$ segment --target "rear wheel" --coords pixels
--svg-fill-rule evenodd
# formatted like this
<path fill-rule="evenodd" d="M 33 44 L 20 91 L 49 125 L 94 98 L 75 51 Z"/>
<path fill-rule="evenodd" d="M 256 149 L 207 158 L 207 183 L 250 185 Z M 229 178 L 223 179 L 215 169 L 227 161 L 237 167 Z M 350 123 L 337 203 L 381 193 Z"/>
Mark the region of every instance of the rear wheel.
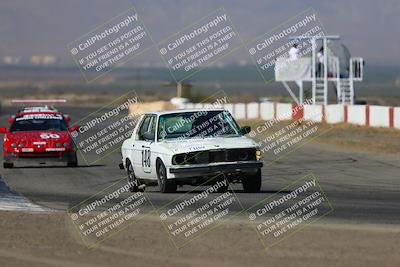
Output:
<path fill-rule="evenodd" d="M 177 185 L 175 180 L 173 179 L 167 179 L 167 174 L 166 169 L 164 165 L 161 161 L 158 161 L 157 164 L 157 175 L 160 192 L 165 193 L 169 193 L 176 192 L 177 188 Z"/>
<path fill-rule="evenodd" d="M 3 168 L 13 168 L 14 164 L 11 162 L 3 162 Z"/>
<path fill-rule="evenodd" d="M 138 181 L 134 173 L 133 167 L 131 163 L 129 162 L 128 162 L 127 167 L 127 171 L 128 177 L 127 179 L 129 184 L 131 185 L 129 189 L 132 192 L 137 192 L 138 190 Z"/>
<path fill-rule="evenodd" d="M 260 192 L 261 186 L 262 177 L 261 174 L 261 169 L 258 169 L 256 173 L 254 174 L 247 174 L 243 176 L 242 180 L 242 184 L 243 188 L 246 193 L 255 193 Z"/>

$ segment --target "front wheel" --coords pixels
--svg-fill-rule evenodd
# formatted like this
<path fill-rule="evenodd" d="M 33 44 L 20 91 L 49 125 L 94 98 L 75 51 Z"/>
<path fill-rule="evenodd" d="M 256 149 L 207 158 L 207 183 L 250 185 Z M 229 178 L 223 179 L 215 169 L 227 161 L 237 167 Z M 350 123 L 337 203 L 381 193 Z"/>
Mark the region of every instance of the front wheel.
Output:
<path fill-rule="evenodd" d="M 67 167 L 76 167 L 78 166 L 78 162 L 76 152 L 67 163 Z"/>
<path fill-rule="evenodd" d="M 219 186 L 217 189 L 217 193 L 224 193 L 228 191 L 229 185 L 227 180 L 219 180 L 220 184 L 218 184 Z M 216 184 L 217 186 L 217 183 Z"/>
<path fill-rule="evenodd" d="M 3 168 L 13 168 L 14 164 L 11 162 L 3 162 Z"/>
<path fill-rule="evenodd" d="M 175 180 L 171 179 L 167 179 L 167 174 L 166 169 L 164 165 L 161 161 L 158 161 L 157 166 L 157 175 L 159 187 L 160 192 L 165 193 L 171 193 L 176 192 L 177 188 L 177 185 Z"/>
<path fill-rule="evenodd" d="M 259 168 L 255 174 L 247 174 L 243 176 L 242 180 L 242 184 L 243 188 L 246 193 L 255 193 L 260 192 L 261 186 L 262 177 L 261 173 L 261 169 L 260 170 Z"/>

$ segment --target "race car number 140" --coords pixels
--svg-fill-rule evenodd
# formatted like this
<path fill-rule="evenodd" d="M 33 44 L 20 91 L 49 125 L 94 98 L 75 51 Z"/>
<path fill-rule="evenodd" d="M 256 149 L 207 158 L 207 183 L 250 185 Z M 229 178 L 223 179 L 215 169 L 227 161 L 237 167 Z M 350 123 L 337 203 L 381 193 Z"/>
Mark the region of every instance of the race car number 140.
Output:
<path fill-rule="evenodd" d="M 150 157 L 151 153 L 150 149 L 143 149 L 142 152 L 142 167 L 149 167 L 151 166 L 150 161 Z"/>

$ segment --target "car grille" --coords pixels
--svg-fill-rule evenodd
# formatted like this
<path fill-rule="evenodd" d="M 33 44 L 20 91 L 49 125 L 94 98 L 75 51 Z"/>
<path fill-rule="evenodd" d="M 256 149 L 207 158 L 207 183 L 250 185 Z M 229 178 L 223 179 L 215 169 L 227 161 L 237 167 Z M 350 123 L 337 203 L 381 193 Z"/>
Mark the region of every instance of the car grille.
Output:
<path fill-rule="evenodd" d="M 244 149 L 224 149 L 194 152 L 178 154 L 173 157 L 173 164 L 175 165 L 198 164 L 202 164 L 224 162 L 249 161 L 253 161 L 256 160 L 256 148 L 246 148 Z"/>

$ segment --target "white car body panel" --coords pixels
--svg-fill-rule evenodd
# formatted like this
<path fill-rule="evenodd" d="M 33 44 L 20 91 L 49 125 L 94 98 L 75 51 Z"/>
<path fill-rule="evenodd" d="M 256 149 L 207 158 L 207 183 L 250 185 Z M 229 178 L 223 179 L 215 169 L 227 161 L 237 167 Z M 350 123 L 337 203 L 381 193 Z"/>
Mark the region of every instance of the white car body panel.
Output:
<path fill-rule="evenodd" d="M 154 115 L 157 119 L 157 130 L 158 126 L 158 119 L 160 115 L 173 113 L 192 112 L 194 110 L 181 110 L 177 111 L 170 111 L 144 114 L 136 126 L 131 137 L 123 142 L 121 150 L 122 156 L 122 162 L 125 168 L 128 161 L 132 163 L 135 174 L 137 178 L 157 181 L 156 168 L 156 160 L 161 159 L 167 170 L 167 179 L 178 178 L 181 176 L 175 173 L 171 173 L 170 169 L 172 165 L 172 157 L 176 154 L 209 150 L 243 148 L 258 148 L 257 142 L 245 136 L 223 137 L 193 138 L 184 140 L 172 139 L 160 141 L 157 141 L 157 137 L 152 141 L 137 140 L 137 132 L 146 115 Z M 143 154 L 145 150 L 150 150 L 150 162 L 149 166 L 143 166 Z M 223 109 L 214 109 L 218 111 Z"/>

